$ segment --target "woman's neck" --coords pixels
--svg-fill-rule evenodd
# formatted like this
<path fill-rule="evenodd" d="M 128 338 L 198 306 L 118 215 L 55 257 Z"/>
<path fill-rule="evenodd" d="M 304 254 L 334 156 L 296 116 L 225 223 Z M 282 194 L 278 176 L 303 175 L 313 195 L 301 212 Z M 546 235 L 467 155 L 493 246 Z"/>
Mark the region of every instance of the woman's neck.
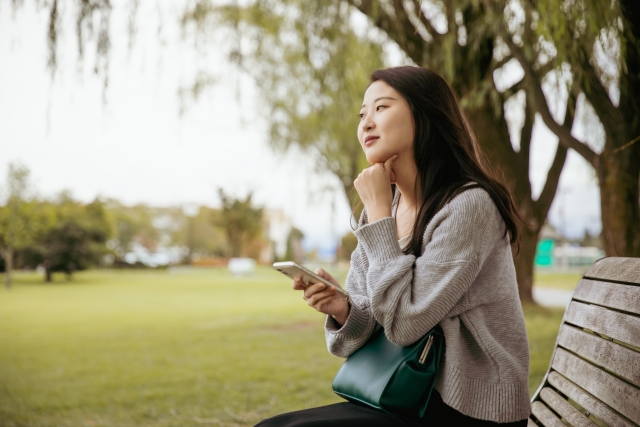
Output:
<path fill-rule="evenodd" d="M 403 200 L 402 203 L 406 208 L 415 209 L 418 203 L 416 189 L 416 185 L 417 169 L 412 159 L 402 159 L 402 162 L 398 162 L 399 158 L 393 165 L 397 190 L 400 191 Z"/>

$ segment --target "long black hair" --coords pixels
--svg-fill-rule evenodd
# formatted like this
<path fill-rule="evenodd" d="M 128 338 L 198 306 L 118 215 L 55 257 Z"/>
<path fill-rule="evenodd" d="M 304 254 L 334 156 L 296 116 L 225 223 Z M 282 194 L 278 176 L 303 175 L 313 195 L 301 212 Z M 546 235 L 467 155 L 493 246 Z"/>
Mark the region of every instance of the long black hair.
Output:
<path fill-rule="evenodd" d="M 409 103 L 415 127 L 414 142 L 414 158 L 417 169 L 416 184 L 416 199 L 419 205 L 410 243 L 403 252 L 421 256 L 424 231 L 434 215 L 452 199 L 467 189 L 480 187 L 487 191 L 497 207 L 505 223 L 505 237 L 509 232 L 511 245 L 519 246 L 519 216 L 511 194 L 507 187 L 494 176 L 485 165 L 482 152 L 451 88 L 441 76 L 428 69 L 412 66 L 403 66 L 373 71 L 370 82 L 383 81 L 396 90 Z M 476 184 L 465 185 L 471 182 Z"/>

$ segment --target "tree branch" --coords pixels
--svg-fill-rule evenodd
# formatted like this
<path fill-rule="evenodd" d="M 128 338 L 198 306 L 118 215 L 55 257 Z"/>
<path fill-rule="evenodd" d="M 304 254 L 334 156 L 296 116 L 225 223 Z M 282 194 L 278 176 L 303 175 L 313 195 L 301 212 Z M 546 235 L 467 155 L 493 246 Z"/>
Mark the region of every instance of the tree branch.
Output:
<path fill-rule="evenodd" d="M 351 5 L 355 7 L 372 21 L 380 29 L 388 33 L 391 31 L 393 24 L 393 19 L 385 12 L 381 8 L 379 4 L 374 0 L 363 0 L 359 1 L 355 0 L 347 0 Z M 373 11 L 375 6 L 375 12 Z"/>
<path fill-rule="evenodd" d="M 532 67 L 526 59 L 523 53 L 515 44 L 508 33 L 503 30 L 503 37 L 512 54 L 519 62 L 524 70 L 526 79 L 534 99 L 536 109 L 540 114 L 547 127 L 559 137 L 560 143 L 566 147 L 574 150 L 589 162 L 593 167 L 597 169 L 599 157 L 592 149 L 571 135 L 571 129 L 567 129 L 564 125 L 557 124 L 550 111 L 543 91 L 540 84 L 541 80 Z"/>
<path fill-rule="evenodd" d="M 612 128 L 611 124 L 616 124 L 620 123 L 622 119 L 617 108 L 613 104 L 608 94 L 590 61 L 584 47 L 580 46 L 578 50 L 580 61 L 580 65 L 584 73 L 587 83 L 584 91 L 585 95 L 594 109 L 605 129 L 607 135 L 611 135 L 619 132 L 618 127 Z"/>
<path fill-rule="evenodd" d="M 503 96 L 505 101 L 511 97 L 512 96 L 516 94 L 521 90 L 526 89 L 524 78 L 507 89 L 502 93 Z"/>
<path fill-rule="evenodd" d="M 536 72 L 538 76 L 543 77 L 550 72 L 555 68 L 553 61 L 549 61 L 543 65 L 541 65 L 537 68 Z"/>
<path fill-rule="evenodd" d="M 369 18 L 377 27 L 386 32 L 387 35 L 398 44 L 401 49 L 418 65 L 422 65 L 424 61 L 424 54 L 427 43 L 418 33 L 414 31 L 415 27 L 409 19 L 401 0 L 393 0 L 393 7 L 397 18 L 393 18 L 383 10 L 378 0 L 347 0 L 352 5 Z"/>
<path fill-rule="evenodd" d="M 531 99 L 528 95 L 525 101 L 524 115 L 525 113 L 525 119 L 521 133 L 520 144 L 520 151 L 519 155 L 521 156 L 523 164 L 526 165 L 528 172 L 530 159 L 530 151 L 532 135 L 532 131 L 535 119 L 535 108 Z"/>
<path fill-rule="evenodd" d="M 492 67 L 492 71 L 493 69 L 494 71 L 502 67 L 503 66 L 512 59 L 514 58 L 511 56 L 506 55 L 506 56 L 499 61 L 495 62 Z"/>
<path fill-rule="evenodd" d="M 428 32 L 434 40 L 440 36 L 440 35 L 434 28 L 429 20 L 424 14 L 421 7 L 421 1 L 417 0 L 412 0 L 414 8 L 417 12 L 417 17 L 422 24 L 424 25 Z"/>
<path fill-rule="evenodd" d="M 558 136 L 560 143 L 566 147 L 574 150 L 584 158 L 596 169 L 598 169 L 599 157 L 589 146 L 576 139 L 564 126 L 557 123 L 553 117 L 548 107 L 547 101 L 541 86 L 541 79 L 532 66 L 526 58 L 524 52 L 514 43 L 510 34 L 506 29 L 506 25 L 501 25 L 499 29 L 500 34 L 510 50 L 512 55 L 518 60 L 524 71 L 525 75 L 525 79 L 530 89 L 536 108 L 547 127 Z M 496 13 L 490 0 L 482 0 L 488 11 L 492 12 L 497 16 L 501 15 Z"/>
<path fill-rule="evenodd" d="M 540 224 L 547 217 L 548 212 L 556 194 L 560 176 L 567 156 L 568 148 L 559 142 L 554 159 L 547 175 L 546 182 L 540 195 L 534 203 L 534 214 Z M 563 126 L 570 132 L 573 125 L 576 102 L 576 95 L 570 90 Z"/>

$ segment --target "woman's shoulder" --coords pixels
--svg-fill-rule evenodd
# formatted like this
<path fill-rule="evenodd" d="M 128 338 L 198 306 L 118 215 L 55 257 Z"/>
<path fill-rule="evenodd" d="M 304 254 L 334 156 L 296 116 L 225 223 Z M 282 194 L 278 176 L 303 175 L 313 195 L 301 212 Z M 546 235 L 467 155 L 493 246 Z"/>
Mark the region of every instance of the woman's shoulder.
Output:
<path fill-rule="evenodd" d="M 495 211 L 497 208 L 489 192 L 479 184 L 474 182 L 470 182 L 462 186 L 459 193 L 452 198 L 445 206 L 443 210 L 448 208 L 449 210 L 453 211 L 466 213 L 471 215 L 478 214 L 482 214 Z"/>
<path fill-rule="evenodd" d="M 437 227 L 451 238 L 454 235 L 465 235 L 484 234 L 488 229 L 502 230 L 504 227 L 504 222 L 496 205 L 488 191 L 476 184 L 477 185 L 470 185 L 454 197 L 438 212 L 434 216 L 425 229 L 425 235 L 433 233 Z"/>

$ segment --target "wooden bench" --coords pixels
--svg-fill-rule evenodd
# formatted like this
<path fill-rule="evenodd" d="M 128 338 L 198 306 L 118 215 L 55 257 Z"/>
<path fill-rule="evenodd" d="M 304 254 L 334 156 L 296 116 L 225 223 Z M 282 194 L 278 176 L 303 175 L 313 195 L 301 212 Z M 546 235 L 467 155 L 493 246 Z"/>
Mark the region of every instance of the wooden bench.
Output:
<path fill-rule="evenodd" d="M 640 258 L 604 258 L 592 265 L 578 284 L 564 315 L 549 369 L 541 385 L 532 399 L 532 415 L 528 422 L 528 426 L 564 427 L 568 425 L 576 427 L 589 426 L 640 426 Z"/>

